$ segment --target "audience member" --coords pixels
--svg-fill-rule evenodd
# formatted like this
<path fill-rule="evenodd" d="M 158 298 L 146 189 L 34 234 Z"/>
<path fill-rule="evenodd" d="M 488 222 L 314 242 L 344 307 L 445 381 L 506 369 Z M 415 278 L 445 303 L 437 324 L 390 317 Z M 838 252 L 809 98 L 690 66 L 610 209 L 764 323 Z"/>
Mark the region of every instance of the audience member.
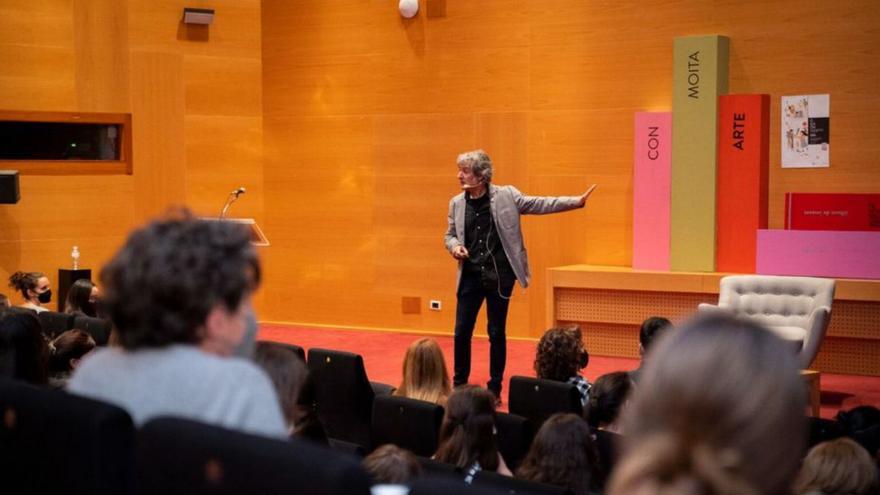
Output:
<path fill-rule="evenodd" d="M 421 338 L 412 343 L 407 350 L 403 365 L 403 378 L 399 387 L 395 390 L 394 395 L 445 405 L 451 391 L 450 380 L 442 350 L 435 340 L 428 338 Z"/>
<path fill-rule="evenodd" d="M 619 371 L 606 374 L 599 377 L 593 386 L 586 412 L 586 417 L 590 425 L 594 428 L 620 434 L 622 428 L 620 422 L 621 413 L 630 398 L 633 385 L 628 372 Z"/>
<path fill-rule="evenodd" d="M 177 416 L 253 433 L 286 438 L 287 430 L 275 392 L 266 374 L 250 361 L 233 355 L 245 336 L 247 315 L 251 312 L 251 295 L 260 282 L 260 265 L 246 229 L 237 223 L 197 220 L 186 210 L 135 230 L 102 271 L 103 303 L 114 325 L 121 348 L 110 347 L 98 350 L 77 368 L 68 385 L 70 391 L 118 405 L 128 410 L 137 426 L 157 416 Z"/>
<path fill-rule="evenodd" d="M 517 478 L 563 487 L 575 495 L 586 495 L 597 493 L 600 488 L 599 480 L 601 476 L 598 466 L 597 454 L 588 425 L 579 416 L 572 414 L 555 414 L 543 423 L 535 437 L 528 453 L 516 473 Z"/>
<path fill-rule="evenodd" d="M 610 495 L 653 493 L 774 495 L 789 492 L 804 452 L 806 425 L 804 413 L 806 405 L 805 391 L 795 357 L 778 337 L 755 323 L 724 316 L 710 316 L 692 322 L 661 340 L 647 363 L 642 382 L 624 416 L 627 449 L 613 473 L 608 491 Z"/>
<path fill-rule="evenodd" d="M 0 312 L 0 376 L 28 382 L 39 385 L 44 385 L 48 383 L 48 367 L 49 349 L 43 336 L 40 322 L 34 312 L 18 308 L 2 308 Z"/>
<path fill-rule="evenodd" d="M 653 316 L 644 320 L 640 328 L 639 335 L 639 354 L 641 358 L 640 366 L 635 370 L 630 371 L 630 377 L 634 384 L 638 383 L 643 368 L 645 364 L 645 358 L 654 341 L 660 336 L 666 333 L 666 331 L 673 328 L 671 321 L 663 317 Z"/>
<path fill-rule="evenodd" d="M 0 310 L 11 307 L 11 303 L 8 297 L 4 294 L 0 293 Z"/>
<path fill-rule="evenodd" d="M 377 448 L 362 461 L 362 466 L 371 477 L 374 484 L 396 484 L 400 485 L 407 484 L 422 475 L 422 469 L 416 456 L 411 452 L 392 444 L 386 444 Z"/>
<path fill-rule="evenodd" d="M 79 316 L 97 317 L 97 305 L 99 294 L 99 290 L 95 284 L 90 280 L 86 279 L 79 279 L 72 284 L 67 294 L 65 303 L 64 312 L 68 314 L 73 314 Z"/>
<path fill-rule="evenodd" d="M 253 359 L 268 375 L 274 386 L 286 421 L 289 434 L 294 437 L 307 439 L 324 444 L 328 444 L 326 434 L 318 418 L 310 397 L 311 383 L 309 372 L 305 363 L 292 351 L 277 343 L 261 341 L 256 343 Z"/>
<path fill-rule="evenodd" d="M 835 419 L 842 433 L 856 441 L 866 449 L 872 457 L 876 459 L 880 462 L 880 409 L 873 406 L 859 406 L 850 410 L 838 412 Z"/>
<path fill-rule="evenodd" d="M 73 370 L 78 366 L 81 359 L 96 347 L 95 341 L 90 334 L 78 329 L 73 329 L 62 333 L 50 343 L 51 355 L 49 362 L 50 380 L 51 385 L 58 388 L 65 387 Z"/>
<path fill-rule="evenodd" d="M 867 451 L 852 439 L 840 438 L 835 440 L 824 442 L 812 448 L 806 456 L 795 484 L 795 493 L 799 495 L 867 495 L 875 493 L 877 485 L 877 467 Z"/>
<path fill-rule="evenodd" d="M 580 375 L 579 371 L 587 366 L 589 357 L 583 343 L 581 331 L 579 327 L 552 328 L 545 332 L 538 343 L 534 365 L 534 369 L 538 378 L 574 384 L 580 393 L 582 405 L 586 405 L 590 393 L 591 385 L 584 377 Z"/>
<path fill-rule="evenodd" d="M 37 312 L 50 311 L 45 305 L 51 302 L 52 294 L 49 279 L 40 272 L 14 272 L 9 279 L 9 286 L 20 292 L 25 302 L 20 307 L 32 310 Z"/>
<path fill-rule="evenodd" d="M 492 471 L 511 477 L 511 473 L 498 450 L 495 425 L 495 396 L 488 390 L 477 386 L 465 385 L 455 389 L 448 399 L 439 435 L 439 446 L 434 456 L 435 460 L 456 466 L 463 469 L 466 475 L 465 481 L 470 484 L 476 474 L 482 470 Z"/>

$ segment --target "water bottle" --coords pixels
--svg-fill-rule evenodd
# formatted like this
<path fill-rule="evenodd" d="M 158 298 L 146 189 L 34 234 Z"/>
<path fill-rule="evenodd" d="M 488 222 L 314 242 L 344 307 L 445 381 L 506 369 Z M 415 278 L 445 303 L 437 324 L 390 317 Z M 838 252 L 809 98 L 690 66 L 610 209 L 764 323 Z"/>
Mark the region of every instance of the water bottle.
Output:
<path fill-rule="evenodd" d="M 78 261 L 80 257 L 80 253 L 78 249 L 78 246 L 73 246 L 72 253 L 71 251 L 71 256 L 73 260 L 73 270 L 77 270 L 78 268 Z"/>

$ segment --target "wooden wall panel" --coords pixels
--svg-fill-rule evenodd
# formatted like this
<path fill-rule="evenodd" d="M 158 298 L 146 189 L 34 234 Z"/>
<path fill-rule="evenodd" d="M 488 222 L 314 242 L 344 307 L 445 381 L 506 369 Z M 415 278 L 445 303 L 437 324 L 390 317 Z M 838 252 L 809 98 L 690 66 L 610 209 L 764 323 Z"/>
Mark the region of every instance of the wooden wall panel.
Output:
<path fill-rule="evenodd" d="M 0 205 L 0 281 L 16 270 L 41 270 L 55 283 L 57 268 L 69 266 L 71 246 L 78 245 L 82 254 L 81 266 L 92 268 L 95 274 L 123 241 L 131 229 L 174 204 L 188 204 L 197 211 L 217 212 L 229 191 L 243 184 L 249 190 L 231 213 L 262 218 L 262 166 L 261 12 L 259 0 L 48 0 L 37 2 L 0 2 L 0 106 L 5 109 L 51 111 L 96 111 L 133 114 L 134 175 L 21 176 L 22 201 L 15 205 Z M 180 23 L 184 6 L 216 8 L 217 16 L 210 29 L 189 32 Z"/>
<path fill-rule="evenodd" d="M 300 1 L 264 0 L 262 14 L 265 209 L 267 221 L 277 236 L 267 254 L 276 271 L 267 282 L 267 315 L 271 320 L 451 332 L 454 306 L 454 267 L 440 245 L 448 197 L 455 193 L 453 160 L 459 151 L 484 147 L 496 161 L 496 183 L 511 183 L 529 194 L 579 194 L 593 181 L 600 184 L 586 211 L 523 220 L 534 285 L 512 299 L 510 325 L 513 336 L 539 336 L 545 320 L 544 269 L 571 263 L 631 264 L 632 172 L 632 121 L 634 112 L 670 110 L 672 41 L 675 36 L 717 34 L 731 37 L 730 92 L 771 93 L 771 130 L 778 127 L 779 96 L 830 91 L 834 121 L 832 168 L 824 170 L 780 170 L 778 133 L 771 132 L 770 226 L 781 226 L 783 193 L 790 190 L 874 192 L 880 185 L 877 163 L 880 123 L 870 118 L 880 107 L 874 90 L 880 59 L 871 55 L 880 38 L 880 13 L 869 0 L 832 4 L 750 1 L 730 3 L 661 0 L 653 3 L 520 0 L 447 0 L 437 16 L 429 16 L 426 1 L 415 20 L 402 20 L 393 6 L 382 0 Z M 443 299 L 444 311 L 402 316 L 400 299 L 406 296 Z"/>

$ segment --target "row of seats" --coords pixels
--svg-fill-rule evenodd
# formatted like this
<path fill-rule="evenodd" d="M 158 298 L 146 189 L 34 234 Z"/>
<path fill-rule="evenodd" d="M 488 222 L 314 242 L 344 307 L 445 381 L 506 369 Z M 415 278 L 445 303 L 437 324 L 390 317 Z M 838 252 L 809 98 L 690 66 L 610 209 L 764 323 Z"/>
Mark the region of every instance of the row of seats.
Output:
<path fill-rule="evenodd" d="M 387 385 L 370 382 L 367 376 L 362 357 L 354 353 L 312 347 L 308 353 L 307 364 L 310 371 L 313 389 L 314 408 L 329 438 L 337 445 L 353 444 L 355 451 L 366 452 L 386 443 L 392 443 L 412 451 L 418 455 L 431 456 L 436 449 L 444 409 L 435 404 L 390 395 L 392 388 Z M 526 454 L 536 431 L 550 415 L 557 413 L 582 414 L 580 396 L 575 386 L 571 384 L 515 375 L 510 381 L 509 414 L 499 412 L 496 425 L 501 453 L 511 467 L 515 468 Z M 303 359 L 306 355 L 300 346 L 283 344 Z"/>
<path fill-rule="evenodd" d="M 116 406 L 68 394 L 62 391 L 34 387 L 23 383 L 0 379 L 0 462 L 5 467 L 4 486 L 13 493 L 126 494 L 202 494 L 277 493 L 319 495 L 369 494 L 371 482 L 356 458 L 303 441 L 283 441 L 241 433 L 180 418 L 156 418 L 136 431 L 128 414 Z M 432 476 L 415 482 L 411 493 L 429 495 L 444 493 L 484 494 L 563 495 L 563 489 L 498 476 L 493 473 L 479 473 L 472 487 L 465 486 L 461 474 L 453 467 L 422 458 L 426 471 Z"/>
<path fill-rule="evenodd" d="M 37 313 L 44 333 L 48 338 L 53 338 L 68 330 L 75 329 L 80 329 L 90 334 L 98 346 L 106 346 L 109 340 L 112 326 L 108 320 L 80 315 L 75 315 L 64 313 L 48 311 Z"/>

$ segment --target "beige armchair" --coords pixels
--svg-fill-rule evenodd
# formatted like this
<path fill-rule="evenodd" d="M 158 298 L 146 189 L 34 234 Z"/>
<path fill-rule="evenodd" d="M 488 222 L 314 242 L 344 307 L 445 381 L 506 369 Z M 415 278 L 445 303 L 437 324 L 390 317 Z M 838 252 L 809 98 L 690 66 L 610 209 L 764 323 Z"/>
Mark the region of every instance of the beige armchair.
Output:
<path fill-rule="evenodd" d="M 726 276 L 721 279 L 718 305 L 700 304 L 699 309 L 701 313 L 717 311 L 731 312 L 738 316 L 750 318 L 767 327 L 779 336 L 792 344 L 792 348 L 798 352 L 801 367 L 807 369 L 815 358 L 829 325 L 836 280 L 823 278 L 755 275 Z"/>

